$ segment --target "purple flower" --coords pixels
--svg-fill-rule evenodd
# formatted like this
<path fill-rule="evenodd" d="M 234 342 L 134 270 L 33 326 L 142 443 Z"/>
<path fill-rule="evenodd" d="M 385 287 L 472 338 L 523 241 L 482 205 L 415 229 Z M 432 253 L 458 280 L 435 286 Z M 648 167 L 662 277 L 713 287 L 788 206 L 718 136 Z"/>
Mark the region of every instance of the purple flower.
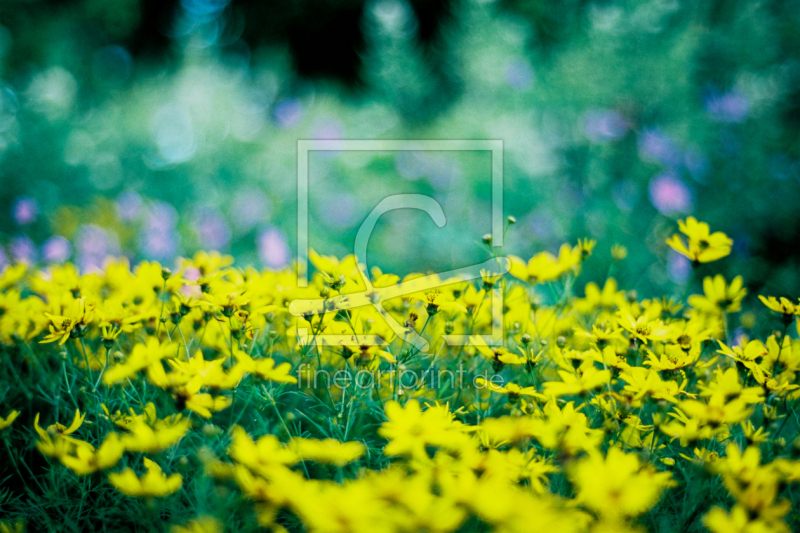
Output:
<path fill-rule="evenodd" d="M 705 109 L 712 119 L 720 122 L 731 123 L 738 123 L 744 121 L 749 114 L 749 101 L 747 97 L 734 91 L 719 95 L 713 91 L 705 100 Z"/>
<path fill-rule="evenodd" d="M 674 167 L 680 163 L 681 159 L 681 152 L 672 138 L 657 128 L 652 128 L 644 131 L 638 139 L 638 147 L 640 155 L 642 158 L 658 162 L 665 166 Z"/>
<path fill-rule="evenodd" d="M 128 189 L 120 194 L 117 198 L 116 203 L 116 209 L 118 217 L 123 221 L 128 222 L 135 220 L 141 211 L 143 204 L 141 197 L 139 194 L 132 190 Z"/>
<path fill-rule="evenodd" d="M 186 284 L 181 287 L 182 294 L 186 298 L 193 298 L 196 300 L 202 300 L 203 296 L 202 289 L 197 285 L 190 285 Z"/>
<path fill-rule="evenodd" d="M 329 119 L 319 121 L 313 126 L 312 139 L 328 140 L 343 139 L 345 136 L 345 129 L 342 123 L 338 119 L 332 118 L 327 118 Z"/>
<path fill-rule="evenodd" d="M 672 172 L 665 172 L 652 179 L 649 186 L 649 197 L 652 204 L 660 213 L 667 215 L 690 211 L 692 207 L 692 194 L 688 187 Z"/>
<path fill-rule="evenodd" d="M 29 237 L 20 235 L 13 238 L 9 246 L 10 253 L 15 262 L 19 262 L 31 264 L 35 263 L 37 259 L 37 248 L 34 242 Z"/>
<path fill-rule="evenodd" d="M 81 271 L 85 272 L 101 268 L 105 260 L 109 256 L 119 254 L 119 243 L 116 233 L 93 224 L 80 226 L 76 239 L 77 259 L 78 265 Z"/>
<path fill-rule="evenodd" d="M 173 259 L 177 253 L 179 238 L 177 234 L 173 232 L 166 233 L 158 232 L 144 232 L 140 239 L 140 245 L 142 250 L 146 257 L 156 260 L 162 263 L 167 263 Z"/>
<path fill-rule="evenodd" d="M 220 212 L 215 209 L 201 208 L 195 217 L 194 224 L 197 235 L 203 248 L 217 250 L 224 248 L 229 243 L 231 236 L 230 228 Z"/>
<path fill-rule="evenodd" d="M 546 241 L 552 240 L 557 231 L 555 220 L 552 216 L 543 209 L 540 208 L 530 214 L 526 222 L 526 226 L 531 234 L 535 235 L 537 240 Z"/>
<path fill-rule="evenodd" d="M 177 212 L 173 206 L 164 202 L 155 202 L 149 207 L 142 232 L 140 236 L 140 248 L 146 257 L 163 262 L 168 262 L 175 258 L 178 250 L 179 238 L 176 231 L 178 216 Z"/>
<path fill-rule="evenodd" d="M 201 276 L 200 270 L 196 267 L 192 266 L 188 266 L 183 275 L 184 279 L 190 282 L 194 282 L 198 280 Z"/>
<path fill-rule="evenodd" d="M 70 256 L 72 252 L 72 247 L 70 242 L 64 236 L 54 236 L 50 238 L 43 244 L 41 249 L 43 260 L 48 263 L 61 263 L 67 260 Z"/>
<path fill-rule="evenodd" d="M 690 261 L 685 257 L 670 250 L 667 260 L 667 273 L 671 280 L 676 283 L 683 283 L 688 280 L 692 269 Z"/>
<path fill-rule="evenodd" d="M 330 227 L 337 228 L 344 228 L 351 227 L 357 220 L 358 203 L 355 197 L 351 194 L 345 192 L 329 193 L 321 202 L 320 209 L 320 214 L 323 219 Z"/>
<path fill-rule="evenodd" d="M 245 188 L 238 191 L 233 200 L 230 213 L 236 228 L 245 231 L 249 231 L 257 224 L 268 218 L 271 210 L 270 201 L 262 191 L 256 188 Z"/>
<path fill-rule="evenodd" d="M 301 118 L 303 113 L 302 105 L 298 99 L 294 98 L 288 98 L 280 101 L 276 104 L 273 110 L 274 121 L 282 128 L 289 128 L 297 124 Z"/>
<path fill-rule="evenodd" d="M 395 168 L 402 177 L 410 181 L 415 181 L 423 177 L 427 169 L 427 157 L 424 152 L 410 151 L 400 151 L 395 157 Z"/>
<path fill-rule="evenodd" d="M 590 140 L 596 143 L 617 140 L 623 137 L 629 128 L 629 124 L 620 113 L 614 110 L 590 110 L 585 115 L 583 121 L 583 128 L 586 135 Z"/>
<path fill-rule="evenodd" d="M 0 269 L 1 269 L 5 268 L 8 263 L 8 260 L 6 255 L 1 246 L 0 248 Z"/>
<path fill-rule="evenodd" d="M 519 60 L 515 60 L 508 63 L 505 68 L 505 74 L 506 80 L 510 87 L 517 91 L 523 91 L 531 88 L 534 82 L 534 73 L 531 67 L 526 61 Z"/>
<path fill-rule="evenodd" d="M 256 242 L 262 263 L 271 268 L 278 269 L 283 267 L 288 264 L 290 256 L 290 251 L 285 238 L 281 231 L 273 227 L 262 230 L 259 234 Z"/>
<path fill-rule="evenodd" d="M 12 211 L 15 222 L 19 225 L 26 225 L 35 221 L 39 212 L 39 207 L 37 202 L 35 199 L 28 197 L 20 197 L 15 201 Z"/>
<path fill-rule="evenodd" d="M 148 211 L 145 226 L 148 230 L 157 231 L 170 231 L 175 229 L 178 221 L 178 214 L 175 208 L 168 203 L 157 201 L 152 204 Z"/>

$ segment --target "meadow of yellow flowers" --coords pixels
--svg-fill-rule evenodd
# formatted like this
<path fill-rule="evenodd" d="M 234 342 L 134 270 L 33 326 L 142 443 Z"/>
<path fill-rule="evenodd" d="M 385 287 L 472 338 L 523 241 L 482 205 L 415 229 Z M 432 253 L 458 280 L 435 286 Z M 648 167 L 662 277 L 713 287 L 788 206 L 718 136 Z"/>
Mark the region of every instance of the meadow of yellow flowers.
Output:
<path fill-rule="evenodd" d="M 38 271 L 19 263 L 0 274 L 0 441 L 0 531 L 153 531 L 194 532 L 247 531 L 371 532 L 630 532 L 639 531 L 788 532 L 797 529 L 800 468 L 797 403 L 800 342 L 793 338 L 800 302 L 764 295 L 760 312 L 738 318 L 746 292 L 741 277 L 704 276 L 701 294 L 640 300 L 609 277 L 603 286 L 587 284 L 582 297 L 572 287 L 595 242 L 583 241 L 524 260 L 509 256 L 507 276 L 485 272 L 481 280 L 443 279 L 436 289 L 405 293 L 375 305 L 344 309 L 323 303 L 319 313 L 292 314 L 289 304 L 296 300 L 346 298 L 366 291 L 356 257 L 335 258 L 310 253 L 315 270 L 308 287 L 298 288 L 296 270 L 268 271 L 235 268 L 231 257 L 199 252 L 173 272 L 155 263 L 109 260 L 102 271 L 82 274 L 70 263 Z M 689 217 L 667 244 L 692 261 L 696 274 L 730 253 L 732 240 Z M 369 277 L 375 289 L 410 283 L 422 275 L 396 276 L 373 269 Z M 384 313 L 428 341 L 425 351 L 388 326 Z M 624 261 L 626 249 L 614 248 L 614 262 Z M 504 336 L 493 341 L 488 333 L 500 326 Z M 502 295 L 501 317 L 491 301 Z M 733 336 L 734 319 L 744 327 Z M 458 335 L 470 342 L 448 343 Z"/>

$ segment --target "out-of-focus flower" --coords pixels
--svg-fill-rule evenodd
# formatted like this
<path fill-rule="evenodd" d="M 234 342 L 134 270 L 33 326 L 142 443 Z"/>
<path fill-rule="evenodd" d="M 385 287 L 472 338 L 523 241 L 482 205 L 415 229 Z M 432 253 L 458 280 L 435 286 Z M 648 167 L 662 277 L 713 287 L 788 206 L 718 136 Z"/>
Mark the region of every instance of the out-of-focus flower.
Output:
<path fill-rule="evenodd" d="M 145 457 L 143 461 L 147 472 L 142 477 L 138 477 L 129 467 L 120 473 L 112 473 L 108 475 L 109 482 L 122 493 L 134 497 L 164 497 L 180 489 L 182 482 L 182 476 L 176 473 L 167 477 L 162 471 L 161 467 L 151 460 Z"/>
<path fill-rule="evenodd" d="M 722 94 L 712 93 L 705 99 L 705 108 L 707 113 L 715 120 L 720 122 L 735 123 L 741 122 L 745 120 L 749 114 L 750 103 L 747 97 L 735 91 Z"/>
<path fill-rule="evenodd" d="M 257 245 L 260 259 L 264 265 L 275 269 L 280 268 L 288 264 L 290 256 L 290 251 L 285 238 L 279 229 L 275 228 L 267 228 L 259 233 L 257 240 Z"/>
<path fill-rule="evenodd" d="M 297 124 L 300 120 L 303 114 L 303 108 L 301 102 L 295 98 L 288 98 L 278 102 L 273 109 L 273 114 L 275 122 L 282 128 L 289 128 Z"/>
<path fill-rule="evenodd" d="M 650 183 L 648 188 L 650 201 L 657 210 L 663 214 L 667 215 L 691 211 L 692 207 L 692 194 L 689 188 L 672 172 L 666 172 L 655 177 Z"/>
<path fill-rule="evenodd" d="M 598 143 L 617 140 L 623 137 L 628 130 L 629 124 L 621 114 L 615 110 L 590 110 L 585 115 L 583 121 L 583 128 L 586 135 L 591 141 Z"/>
<path fill-rule="evenodd" d="M 18 262 L 31 264 L 36 262 L 38 258 L 38 254 L 37 247 L 33 241 L 27 236 L 20 235 L 13 238 L 10 243 L 9 250 L 15 262 Z"/>
<path fill-rule="evenodd" d="M 262 191 L 254 187 L 250 187 L 239 190 L 236 194 L 232 203 L 230 212 L 233 223 L 236 229 L 246 232 L 269 217 L 270 211 L 270 201 Z"/>
<path fill-rule="evenodd" d="M 12 212 L 15 222 L 20 225 L 26 225 L 34 222 L 37 218 L 39 211 L 38 203 L 35 199 L 28 197 L 21 197 L 15 201 Z"/>
<path fill-rule="evenodd" d="M 691 273 L 691 262 L 684 256 L 674 252 L 669 254 L 667 261 L 667 272 L 670 278 L 673 281 L 677 283 L 684 283 L 689 277 Z"/>
<path fill-rule="evenodd" d="M 107 257 L 111 255 L 115 255 L 119 254 L 119 244 L 117 236 L 112 230 L 108 230 L 94 224 L 89 224 L 81 227 L 76 238 L 77 260 L 80 269 L 85 272 L 94 268 L 100 268 Z"/>
<path fill-rule="evenodd" d="M 668 135 L 657 128 L 652 128 L 644 131 L 639 138 L 638 145 L 640 155 L 645 159 L 653 160 L 667 167 L 675 167 L 680 163 L 681 157 L 680 151 L 674 140 Z"/>
<path fill-rule="evenodd" d="M 117 215 L 122 221 L 129 222 L 135 220 L 140 213 L 143 205 L 142 197 L 134 191 L 129 189 L 123 192 L 117 197 L 116 206 Z"/>
<path fill-rule="evenodd" d="M 534 74 L 533 70 L 528 62 L 523 60 L 512 60 L 505 66 L 505 75 L 508 85 L 516 91 L 524 91 L 529 89 L 533 86 L 534 80 Z"/>
<path fill-rule="evenodd" d="M 175 208 L 169 204 L 162 202 L 157 202 L 149 206 L 140 240 L 140 247 L 146 257 L 162 262 L 168 262 L 175 258 L 178 250 L 179 238 L 176 230 L 178 219 L 178 214 Z"/>
<path fill-rule="evenodd" d="M 41 252 L 43 260 L 48 263 L 61 263 L 67 260 L 72 253 L 72 245 L 65 237 L 59 236 L 53 236 L 46 241 L 42 246 Z"/>
<path fill-rule="evenodd" d="M 218 250 L 224 248 L 229 243 L 231 236 L 230 228 L 221 213 L 215 209 L 201 208 L 195 217 L 194 224 L 194 228 L 200 241 L 204 249 Z"/>
<path fill-rule="evenodd" d="M 221 533 L 224 531 L 223 524 L 215 518 L 210 516 L 201 516 L 181 526 L 172 526 L 169 533 Z"/>
<path fill-rule="evenodd" d="M 13 410 L 4 418 L 0 416 L 0 431 L 1 431 L 11 426 L 11 425 L 18 416 L 20 411 Z"/>
<path fill-rule="evenodd" d="M 706 277 L 703 281 L 704 295 L 693 295 L 688 298 L 689 305 L 701 311 L 709 313 L 734 312 L 741 310 L 741 302 L 748 290 L 743 287 L 743 280 L 741 276 L 734 278 L 728 286 L 725 281 L 724 277 L 720 274 L 714 277 Z"/>

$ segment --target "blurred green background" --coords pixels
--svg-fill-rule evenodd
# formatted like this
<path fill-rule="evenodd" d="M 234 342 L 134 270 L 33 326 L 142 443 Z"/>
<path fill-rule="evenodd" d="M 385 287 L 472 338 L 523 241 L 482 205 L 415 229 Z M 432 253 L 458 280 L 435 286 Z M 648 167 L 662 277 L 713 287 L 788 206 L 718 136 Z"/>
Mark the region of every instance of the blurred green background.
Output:
<path fill-rule="evenodd" d="M 375 1 L 101 0 L 5 0 L 0 13 L 0 263 L 22 260 L 44 264 L 73 260 L 87 271 L 100 265 L 107 253 L 170 263 L 202 247 L 234 254 L 241 263 L 277 268 L 292 261 L 296 236 L 296 140 L 306 139 L 502 139 L 505 144 L 505 214 L 517 217 L 503 251 L 526 257 L 582 236 L 598 239 L 595 257 L 587 263 L 583 282 L 606 277 L 611 243 L 626 244 L 631 254 L 617 273 L 626 285 L 648 294 L 679 292 L 692 270 L 686 261 L 669 251 L 663 240 L 677 229 L 676 220 L 691 214 L 732 236 L 736 243 L 732 256 L 705 269 L 743 275 L 752 290 L 778 295 L 800 293 L 800 162 L 800 1 L 787 1 L 379 0 Z M 490 231 L 490 159 L 488 153 L 417 152 L 313 153 L 310 163 L 311 246 L 325 254 L 349 254 L 359 224 L 382 197 L 402 192 L 428 193 L 442 203 L 449 223 L 440 230 L 423 213 L 395 212 L 384 217 L 370 243 L 370 263 L 398 273 L 464 266 L 487 256 L 480 237 Z"/>

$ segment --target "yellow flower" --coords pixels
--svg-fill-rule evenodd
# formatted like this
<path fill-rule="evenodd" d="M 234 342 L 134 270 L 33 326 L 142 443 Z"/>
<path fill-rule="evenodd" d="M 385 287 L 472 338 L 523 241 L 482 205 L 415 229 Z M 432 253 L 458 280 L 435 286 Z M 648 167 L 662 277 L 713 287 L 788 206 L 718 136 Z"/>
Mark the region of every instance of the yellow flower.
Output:
<path fill-rule="evenodd" d="M 691 320 L 677 320 L 673 322 L 668 326 L 669 336 L 669 340 L 676 343 L 681 349 L 688 351 L 694 346 L 710 338 L 713 330 L 707 326 L 704 320 L 697 319 Z"/>
<path fill-rule="evenodd" d="M 458 423 L 453 421 L 453 416 L 445 406 L 433 406 L 423 411 L 419 403 L 415 400 L 411 400 L 403 407 L 395 401 L 388 402 L 384 411 L 388 419 L 383 423 L 378 433 L 390 441 L 384 449 L 385 455 L 409 455 L 417 457 L 426 457 L 425 446 L 436 446 L 451 449 L 457 449 L 468 440 Z"/>
<path fill-rule="evenodd" d="M 620 379 L 626 383 L 624 390 L 628 391 L 634 394 L 633 401 L 637 402 L 647 396 L 657 400 L 662 400 L 674 403 L 678 402 L 676 396 L 685 392 L 683 386 L 679 386 L 675 381 L 663 381 L 656 370 L 639 367 L 631 367 L 620 375 Z"/>
<path fill-rule="evenodd" d="M 629 332 L 632 338 L 640 339 L 646 345 L 648 340 L 657 341 L 665 341 L 669 333 L 669 329 L 663 325 L 662 321 L 652 320 L 645 314 L 642 315 L 635 319 L 629 314 L 620 312 L 620 325 Z"/>
<path fill-rule="evenodd" d="M 25 525 L 23 521 L 17 521 L 13 522 L 0 521 L 0 533 L 24 533 L 25 529 Z"/>
<path fill-rule="evenodd" d="M 739 346 L 729 347 L 721 341 L 718 341 L 721 348 L 717 353 L 733 358 L 738 363 L 749 369 L 758 383 L 764 383 L 769 372 L 760 366 L 758 360 L 769 354 L 767 349 L 760 340 L 753 340 L 748 342 L 745 346 Z"/>
<path fill-rule="evenodd" d="M 671 344 L 666 346 L 664 352 L 657 358 L 653 352 L 647 351 L 647 359 L 644 364 L 655 370 L 664 371 L 672 371 L 681 369 L 692 365 L 699 359 L 701 352 L 701 347 L 700 343 L 694 343 L 688 350 L 684 350 L 678 345 Z"/>
<path fill-rule="evenodd" d="M 668 245 L 678 252 L 696 263 L 705 263 L 720 259 L 730 254 L 733 242 L 728 236 L 721 232 L 710 233 L 709 225 L 698 221 L 693 217 L 689 217 L 684 221 L 679 221 L 679 230 L 687 236 L 688 242 L 684 243 L 676 233 L 666 241 Z"/>
<path fill-rule="evenodd" d="M 241 364 L 241 370 L 247 373 L 251 373 L 256 375 L 263 380 L 267 380 L 279 383 L 297 383 L 297 378 L 291 375 L 292 368 L 291 364 L 286 362 L 277 365 L 274 359 L 270 358 L 258 359 L 254 359 L 244 352 L 235 349 L 234 356 L 238 360 L 237 367 Z"/>
<path fill-rule="evenodd" d="M 508 349 L 502 346 L 488 346 L 479 336 L 471 336 L 470 343 L 477 349 L 479 353 L 491 362 L 497 368 L 501 367 L 505 364 L 522 365 L 526 363 L 526 358 L 509 351 Z"/>
<path fill-rule="evenodd" d="M 145 457 L 143 460 L 146 472 L 143 476 L 137 477 L 133 470 L 128 468 L 119 473 L 109 473 L 108 478 L 109 482 L 118 490 L 127 496 L 149 498 L 166 496 L 175 492 L 181 488 L 182 478 L 180 474 L 175 473 L 167 477 L 162 471 L 161 467 L 151 460 Z"/>
<path fill-rule="evenodd" d="M 412 299 L 419 301 L 425 304 L 425 310 L 430 317 L 441 311 L 455 311 L 467 314 L 467 309 L 454 301 L 448 301 L 449 294 L 438 290 L 433 290 L 422 295 L 413 295 Z"/>
<path fill-rule="evenodd" d="M 729 513 L 716 505 L 703 517 L 702 521 L 706 528 L 713 533 L 790 533 L 791 529 L 784 523 L 780 520 L 768 519 L 751 516 L 746 508 L 740 505 L 735 505 Z"/>
<path fill-rule="evenodd" d="M 756 428 L 751 420 L 745 420 L 741 425 L 743 432 L 743 434 L 748 444 L 753 445 L 760 445 L 769 440 L 769 432 L 765 431 L 763 425 Z"/>
<path fill-rule="evenodd" d="M 268 434 L 261 437 L 255 442 L 241 426 L 235 426 L 232 431 L 232 440 L 228 450 L 229 456 L 236 462 L 247 467 L 254 473 L 264 477 L 269 477 L 278 468 L 292 465 L 301 460 L 298 454 L 293 450 L 283 447 L 276 436 Z"/>
<path fill-rule="evenodd" d="M 181 526 L 172 526 L 169 533 L 223 533 L 224 529 L 222 523 L 214 517 L 208 516 L 201 516 Z"/>
<path fill-rule="evenodd" d="M 347 284 L 351 285 L 354 290 L 364 290 L 363 282 L 360 277 L 356 257 L 353 255 L 349 255 L 340 260 L 334 256 L 323 256 L 312 249 L 309 250 L 308 259 L 315 267 L 322 277 L 325 284 L 329 286 L 335 291 L 341 291 Z"/>
<path fill-rule="evenodd" d="M 675 419 L 660 426 L 659 429 L 665 434 L 669 436 L 673 439 L 679 439 L 680 445 L 685 447 L 697 441 L 711 438 L 715 433 L 714 429 L 708 426 L 703 422 L 695 418 L 690 418 L 684 413 L 680 409 L 676 408 L 674 412 L 668 414 Z"/>
<path fill-rule="evenodd" d="M 785 515 L 791 508 L 791 502 L 787 500 L 778 500 L 778 495 L 783 477 L 779 469 L 770 464 L 761 466 L 761 457 L 760 448 L 756 446 L 750 446 L 742 453 L 736 444 L 732 443 L 726 447 L 726 457 L 715 462 L 712 466 L 712 470 L 722 476 L 724 486 L 737 502 L 748 510 L 751 516 L 758 515 L 764 518 L 778 519 Z"/>
<path fill-rule="evenodd" d="M 763 304 L 771 310 L 780 313 L 785 324 L 789 325 L 795 315 L 800 315 L 800 303 L 795 303 L 784 297 L 782 297 L 778 300 L 775 296 L 770 296 L 767 298 L 759 294 L 759 298 Z"/>
<path fill-rule="evenodd" d="M 588 283 L 585 288 L 585 298 L 581 299 L 576 299 L 573 304 L 576 310 L 585 314 L 590 314 L 597 309 L 611 311 L 615 309 L 618 303 L 624 299 L 624 291 L 618 290 L 618 286 L 615 278 L 608 278 L 605 283 L 602 291 L 597 284 L 593 282 Z"/>
<path fill-rule="evenodd" d="M 534 418 L 531 422 L 530 433 L 545 447 L 551 449 L 557 449 L 567 456 L 575 455 L 580 451 L 590 451 L 596 449 L 599 445 L 603 438 L 603 431 L 590 428 L 587 416 L 578 410 L 584 406 L 575 407 L 575 402 L 567 402 L 562 409 L 559 409 L 557 401 L 554 397 L 544 405 L 542 412 L 543 417 Z"/>
<path fill-rule="evenodd" d="M 209 304 L 220 309 L 222 313 L 225 317 L 231 317 L 236 310 L 240 309 L 249 303 L 249 299 L 243 293 L 243 291 L 235 291 L 231 292 L 223 292 L 219 293 L 215 292 L 211 294 L 205 294 Z"/>
<path fill-rule="evenodd" d="M 747 289 L 743 287 L 743 281 L 741 276 L 735 277 L 728 286 L 722 274 L 717 276 L 704 278 L 703 282 L 704 296 L 698 295 L 693 295 L 688 298 L 688 304 L 700 311 L 708 313 L 735 312 L 741 310 L 741 301 L 747 293 Z"/>
<path fill-rule="evenodd" d="M 603 386 L 609 383 L 611 378 L 611 372 L 608 370 L 598 370 L 592 366 L 576 373 L 561 370 L 557 371 L 562 381 L 551 381 L 544 383 L 544 394 L 547 396 L 552 396 L 556 397 L 566 395 L 582 394 Z"/>
<path fill-rule="evenodd" d="M 80 338 L 86 335 L 88 325 L 93 321 L 95 303 L 87 304 L 85 296 L 74 301 L 65 311 L 65 315 L 56 315 L 49 313 L 44 313 L 47 318 L 51 321 L 49 328 L 50 333 L 39 343 L 49 343 L 58 341 L 61 346 L 70 338 Z"/>
<path fill-rule="evenodd" d="M 605 518 L 618 519 L 635 517 L 647 511 L 658 502 L 664 489 L 676 485 L 669 472 L 656 472 L 654 468 L 646 464 L 642 464 L 636 454 L 627 454 L 618 448 L 612 447 L 605 458 L 596 452 L 581 460 L 568 470 L 568 475 L 577 488 L 576 501 Z"/>
<path fill-rule="evenodd" d="M 104 470 L 112 467 L 117 464 L 125 449 L 124 445 L 118 434 L 112 432 L 106 438 L 100 447 L 96 450 L 88 446 L 77 446 L 74 450 L 74 454 L 66 454 L 59 457 L 60 461 L 78 475 L 81 476 L 93 473 L 99 470 Z"/>
<path fill-rule="evenodd" d="M 143 370 L 152 364 L 174 353 L 174 345 L 168 342 L 161 344 L 157 338 L 153 337 L 148 337 L 145 344 L 138 343 L 133 347 L 132 351 L 125 361 L 110 368 L 103 374 L 103 383 L 107 385 L 112 385 L 135 376 L 139 371 Z"/>
<path fill-rule="evenodd" d="M 764 393 L 762 388 L 758 386 L 750 387 L 743 387 L 740 381 L 740 377 L 736 368 L 732 367 L 724 371 L 718 367 L 715 371 L 715 375 L 714 380 L 705 384 L 702 382 L 697 385 L 701 396 L 720 397 L 724 399 L 728 399 L 737 398 L 748 404 L 757 404 L 764 401 Z"/>
<path fill-rule="evenodd" d="M 521 387 L 518 385 L 510 382 L 502 386 L 496 384 L 481 377 L 475 378 L 475 384 L 480 388 L 485 388 L 492 392 L 509 395 L 509 401 L 515 401 L 521 396 L 526 396 L 541 399 L 546 399 L 543 395 L 538 393 L 534 387 Z"/>
<path fill-rule="evenodd" d="M 6 266 L 0 274 L 0 291 L 3 291 L 19 282 L 24 277 L 27 270 L 27 265 L 23 263 L 21 263 L 11 266 Z"/>
<path fill-rule="evenodd" d="M 46 433 L 52 436 L 66 437 L 72 434 L 80 428 L 85 418 L 85 414 L 80 413 L 79 409 L 76 409 L 75 414 L 71 423 L 68 427 L 58 423 L 53 424 L 47 427 Z M 39 419 L 39 415 L 37 412 L 34 422 L 35 427 L 40 436 L 46 431 L 40 428 L 38 424 Z"/>
<path fill-rule="evenodd" d="M 543 283 L 556 280 L 567 273 L 579 264 L 582 258 L 582 252 L 580 247 L 573 248 L 567 244 L 562 244 L 557 257 L 545 251 L 535 255 L 526 263 L 518 257 L 509 256 L 510 264 L 510 274 L 518 279 L 531 283 Z"/>
<path fill-rule="evenodd" d="M 127 428 L 129 432 L 122 437 L 122 443 L 127 450 L 135 452 L 157 453 L 174 445 L 183 437 L 191 426 L 191 422 L 187 419 L 179 420 L 169 417 L 173 420 L 157 420 L 152 426 L 146 422 L 137 420 L 131 423 Z"/>
<path fill-rule="evenodd" d="M 586 238 L 584 239 L 578 239 L 578 244 L 573 250 L 581 254 L 582 260 L 590 256 L 597 243 L 597 240 L 591 239 Z"/>
<path fill-rule="evenodd" d="M 341 467 L 357 459 L 363 455 L 366 449 L 364 445 L 360 442 L 341 442 L 335 439 L 326 439 L 322 440 L 298 438 L 294 438 L 288 443 L 288 448 L 293 450 L 300 458 L 326 464 L 332 464 Z"/>
<path fill-rule="evenodd" d="M 697 418 L 700 422 L 715 426 L 723 424 L 728 424 L 739 423 L 750 415 L 752 411 L 744 401 L 740 399 L 735 399 L 727 403 L 723 396 L 714 395 L 710 397 L 707 403 L 697 400 L 685 400 L 679 403 L 679 408 L 690 417 Z"/>
<path fill-rule="evenodd" d="M 36 444 L 37 449 L 44 455 L 52 457 L 60 457 L 67 453 L 75 446 L 86 446 L 92 448 L 88 443 L 71 437 L 71 434 L 75 432 L 82 424 L 85 417 L 76 409 L 75 415 L 73 420 L 69 427 L 64 426 L 58 423 L 48 426 L 46 430 L 39 427 L 39 413 L 35 416 L 34 427 L 40 439 Z"/>
<path fill-rule="evenodd" d="M 13 410 L 4 418 L 0 417 L 0 431 L 4 430 L 11 426 L 11 425 L 18 416 L 20 414 L 19 411 Z"/>

